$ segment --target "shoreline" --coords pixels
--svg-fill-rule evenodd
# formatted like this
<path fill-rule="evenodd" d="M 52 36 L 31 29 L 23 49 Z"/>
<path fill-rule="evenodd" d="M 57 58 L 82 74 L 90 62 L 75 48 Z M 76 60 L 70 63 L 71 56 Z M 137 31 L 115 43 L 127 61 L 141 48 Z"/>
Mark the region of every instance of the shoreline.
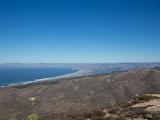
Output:
<path fill-rule="evenodd" d="M 81 69 L 78 70 L 78 71 L 71 73 L 66 74 L 53 77 L 48 77 L 39 79 L 31 80 L 33 81 L 23 82 L 19 83 L 9 84 L 5 86 L 0 86 L 0 88 L 15 87 L 13 86 L 25 85 L 32 84 L 40 82 L 54 81 L 62 79 L 66 79 L 70 78 L 83 76 L 90 75 L 91 74 L 91 70 Z"/>

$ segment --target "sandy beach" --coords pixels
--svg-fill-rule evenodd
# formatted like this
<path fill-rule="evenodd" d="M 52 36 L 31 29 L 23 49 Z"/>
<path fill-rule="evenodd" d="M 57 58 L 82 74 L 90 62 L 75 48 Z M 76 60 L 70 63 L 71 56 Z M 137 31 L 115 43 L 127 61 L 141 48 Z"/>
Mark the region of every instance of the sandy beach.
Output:
<path fill-rule="evenodd" d="M 85 69 L 81 69 L 76 72 L 63 75 L 52 77 L 45 78 L 33 80 L 34 81 L 23 82 L 14 84 L 10 84 L 6 86 L 0 86 L 3 87 L 10 87 L 22 85 L 25 85 L 38 83 L 41 82 L 39 83 L 43 82 L 56 81 L 63 79 L 67 79 L 75 77 L 79 77 L 84 76 L 91 75 L 92 71 L 90 70 Z"/>

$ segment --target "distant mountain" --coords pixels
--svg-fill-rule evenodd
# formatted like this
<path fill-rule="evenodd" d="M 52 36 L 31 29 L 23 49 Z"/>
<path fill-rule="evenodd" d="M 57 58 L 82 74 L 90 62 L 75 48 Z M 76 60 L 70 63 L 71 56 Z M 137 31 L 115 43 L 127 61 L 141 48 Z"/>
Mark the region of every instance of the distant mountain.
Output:
<path fill-rule="evenodd" d="M 160 63 L 156 62 L 158 63 L 10 63 L 0 64 L 0 68 L 11 67 L 66 67 L 78 69 L 95 69 L 93 70 L 98 69 L 96 70 L 103 69 L 111 69 L 118 68 L 124 70 L 132 69 L 143 68 L 149 68 L 160 67 Z"/>

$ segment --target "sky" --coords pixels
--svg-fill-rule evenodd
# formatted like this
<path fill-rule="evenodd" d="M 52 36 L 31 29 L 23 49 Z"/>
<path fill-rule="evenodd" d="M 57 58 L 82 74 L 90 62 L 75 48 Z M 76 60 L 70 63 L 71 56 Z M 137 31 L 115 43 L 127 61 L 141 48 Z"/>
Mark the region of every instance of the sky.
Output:
<path fill-rule="evenodd" d="M 131 62 L 160 62 L 160 0 L 0 0 L 0 63 L 98 63 Z"/>

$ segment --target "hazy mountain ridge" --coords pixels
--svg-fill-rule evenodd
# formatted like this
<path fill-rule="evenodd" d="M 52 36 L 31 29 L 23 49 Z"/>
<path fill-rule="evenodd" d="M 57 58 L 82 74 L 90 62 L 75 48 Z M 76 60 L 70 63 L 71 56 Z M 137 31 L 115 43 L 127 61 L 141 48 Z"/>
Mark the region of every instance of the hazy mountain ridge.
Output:
<path fill-rule="evenodd" d="M 119 67 L 120 68 L 144 68 L 148 67 L 146 68 L 151 68 L 159 66 L 160 68 L 160 63 L 158 62 L 156 63 L 8 63 L 0 64 L 0 68 L 7 67 L 63 67 L 78 68 L 78 69 L 83 68 L 83 69 L 85 68 L 92 69 L 90 68 L 95 69 L 100 69 L 100 68 L 102 69 Z"/>

